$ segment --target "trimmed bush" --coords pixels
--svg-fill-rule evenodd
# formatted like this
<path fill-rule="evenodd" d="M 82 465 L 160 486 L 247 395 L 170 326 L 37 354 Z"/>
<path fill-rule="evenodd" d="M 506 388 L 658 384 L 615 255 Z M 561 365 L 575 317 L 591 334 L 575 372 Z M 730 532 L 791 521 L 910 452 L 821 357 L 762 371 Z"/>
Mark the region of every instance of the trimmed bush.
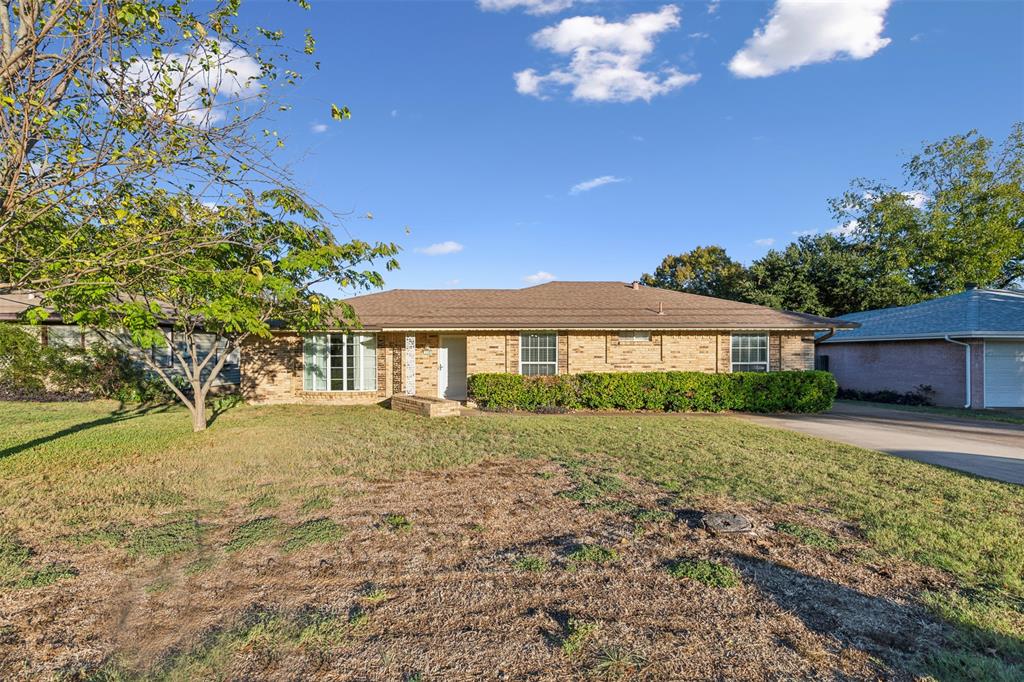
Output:
<path fill-rule="evenodd" d="M 591 373 L 538 377 L 507 374 L 477 374 L 469 377 L 469 396 L 484 409 L 512 409 L 534 411 L 554 411 L 560 409 L 681 411 L 715 412 L 725 410 L 753 412 L 818 412 L 830 409 L 838 387 L 831 373 L 819 371 L 789 371 L 765 373 L 733 373 L 713 374 L 694 372 Z"/>

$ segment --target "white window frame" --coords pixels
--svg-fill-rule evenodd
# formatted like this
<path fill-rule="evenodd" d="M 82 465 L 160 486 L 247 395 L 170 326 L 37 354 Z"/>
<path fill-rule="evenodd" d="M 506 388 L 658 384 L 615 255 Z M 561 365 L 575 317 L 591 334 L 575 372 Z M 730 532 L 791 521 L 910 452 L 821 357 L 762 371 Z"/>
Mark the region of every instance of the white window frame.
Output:
<path fill-rule="evenodd" d="M 643 330 L 620 330 L 618 333 L 618 341 L 621 343 L 648 343 L 652 340 L 652 335 L 651 331 Z"/>
<path fill-rule="evenodd" d="M 730 339 L 730 368 L 732 372 L 743 371 L 757 371 L 770 372 L 770 335 L 766 332 L 748 332 L 744 333 L 732 333 Z M 757 337 L 764 338 L 764 362 L 758 361 L 754 362 L 748 361 L 736 361 L 735 356 L 736 350 L 758 350 L 760 347 L 749 346 L 737 348 L 736 343 L 736 339 L 744 338 Z M 736 369 L 737 365 L 747 366 L 756 365 L 762 366 L 764 370 L 752 369 L 748 368 L 742 369 Z"/>
<path fill-rule="evenodd" d="M 377 391 L 377 333 L 322 333 L 308 335 L 303 338 L 303 390 L 314 392 L 331 392 L 338 393 L 371 392 Z M 332 356 L 341 358 L 342 388 L 333 388 L 331 373 L 331 337 L 341 337 L 342 355 Z M 323 372 L 323 387 L 312 384 L 306 364 L 311 354 L 310 346 L 314 347 L 312 352 L 316 352 L 315 344 L 322 344 L 317 359 Z M 349 355 L 344 351 L 351 337 L 353 345 L 352 367 L 363 366 L 365 370 L 361 375 L 361 383 L 355 377 L 349 380 Z M 367 338 L 373 340 L 372 347 L 365 346 Z M 363 362 L 372 358 L 372 364 Z"/>
<path fill-rule="evenodd" d="M 532 332 L 521 332 L 519 343 L 519 374 L 526 376 L 553 376 L 558 374 L 558 332 L 538 331 Z M 529 336 L 542 336 L 554 338 L 554 359 L 549 361 L 524 361 L 524 350 L 526 347 L 523 339 Z M 528 375 L 523 371 L 526 366 L 536 367 L 543 366 L 550 366 L 552 370 L 550 374 L 532 374 Z"/>

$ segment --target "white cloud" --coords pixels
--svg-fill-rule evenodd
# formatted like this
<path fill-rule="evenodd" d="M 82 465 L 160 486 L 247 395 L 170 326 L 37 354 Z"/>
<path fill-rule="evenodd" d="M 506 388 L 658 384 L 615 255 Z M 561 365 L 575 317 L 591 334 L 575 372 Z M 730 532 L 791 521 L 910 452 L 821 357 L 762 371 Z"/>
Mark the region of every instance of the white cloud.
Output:
<path fill-rule="evenodd" d="M 610 175 L 606 175 L 581 182 L 575 185 L 569 190 L 569 194 L 574 195 L 589 191 L 598 187 L 609 184 L 617 183 L 625 181 L 625 179 Z"/>
<path fill-rule="evenodd" d="M 817 234 L 817 230 L 810 229 L 810 230 L 797 231 L 793 231 L 791 234 L 796 237 L 812 236 Z"/>
<path fill-rule="evenodd" d="M 643 142 L 645 141 L 645 137 L 640 135 L 633 135 L 632 137 L 633 141 L 639 142 Z"/>
<path fill-rule="evenodd" d="M 843 224 L 830 229 L 828 232 L 838 236 L 848 236 L 854 234 L 857 230 L 859 226 L 859 222 L 856 220 L 851 220 Z"/>
<path fill-rule="evenodd" d="M 729 68 L 734 75 L 745 78 L 765 77 L 796 69 L 809 64 L 832 61 L 837 58 L 866 59 L 890 43 L 890 39 L 881 37 L 886 12 L 892 0 L 860 0 L 844 2 L 810 2 L 806 0 L 777 0 L 765 25 L 758 29 L 729 63 Z"/>
<path fill-rule="evenodd" d="M 159 59 L 136 58 L 118 67 L 108 69 L 104 75 L 107 86 L 113 91 L 111 106 L 117 107 L 124 97 L 137 98 L 140 103 L 154 113 L 163 115 L 163 110 L 157 111 L 157 101 L 171 97 L 177 111 L 175 115 L 180 121 L 200 125 L 212 125 L 227 118 L 225 108 L 239 100 L 255 96 L 261 90 L 258 81 L 261 71 L 260 64 L 243 49 L 227 41 L 220 40 L 204 45 L 204 50 L 191 53 L 168 53 Z"/>
<path fill-rule="evenodd" d="M 390 115 L 392 118 L 397 118 L 400 112 L 396 109 L 392 109 L 394 110 L 391 110 Z"/>
<path fill-rule="evenodd" d="M 433 244 L 426 247 L 417 248 L 416 251 L 430 256 L 446 255 L 462 251 L 465 247 L 460 243 L 450 240 Z"/>
<path fill-rule="evenodd" d="M 311 132 L 318 134 L 326 132 L 329 128 L 328 124 L 319 123 L 311 126 Z"/>
<path fill-rule="evenodd" d="M 693 83 L 699 79 L 699 74 L 686 74 L 671 66 L 655 71 L 641 69 L 645 59 L 654 51 L 656 36 L 680 26 L 679 9 L 674 5 L 666 5 L 656 12 L 632 14 L 623 22 L 610 22 L 600 16 L 580 16 L 568 18 L 533 35 L 532 40 L 537 47 L 571 58 L 567 65 L 542 75 L 533 68 L 514 73 L 517 92 L 545 99 L 550 91 L 569 87 L 575 100 L 625 102 L 639 100 L 649 101 L 654 97 Z"/>
<path fill-rule="evenodd" d="M 695 39 L 706 39 L 710 37 L 710 34 L 706 32 L 696 32 L 690 33 L 687 37 Z"/>
<path fill-rule="evenodd" d="M 775 238 L 762 238 L 754 241 L 754 244 L 764 247 L 768 247 L 772 246 L 775 242 Z"/>
<path fill-rule="evenodd" d="M 720 0 L 713 0 L 707 4 L 707 14 L 716 14 L 719 8 Z"/>
<path fill-rule="evenodd" d="M 556 13 L 572 7 L 576 0 L 478 0 L 478 5 L 482 11 L 506 11 L 517 8 L 521 8 L 529 14 L 538 15 Z"/>
<path fill-rule="evenodd" d="M 549 272 L 539 271 L 533 274 L 524 276 L 523 281 L 529 284 L 537 284 L 553 280 L 557 277 Z"/>
<path fill-rule="evenodd" d="M 911 190 L 903 193 L 906 198 L 908 203 L 913 207 L 919 209 L 923 208 L 931 198 L 929 194 L 915 190 Z"/>
<path fill-rule="evenodd" d="M 455 287 L 461 284 L 461 280 L 456 278 L 457 279 L 451 279 L 447 281 L 446 280 L 446 285 L 451 287 Z"/>

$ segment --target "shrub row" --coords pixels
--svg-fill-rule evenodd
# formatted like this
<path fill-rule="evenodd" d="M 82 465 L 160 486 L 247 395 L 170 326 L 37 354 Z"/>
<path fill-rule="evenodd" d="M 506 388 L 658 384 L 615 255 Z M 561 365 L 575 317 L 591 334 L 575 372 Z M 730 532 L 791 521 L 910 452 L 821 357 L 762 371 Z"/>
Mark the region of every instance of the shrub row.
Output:
<path fill-rule="evenodd" d="M 914 391 L 900 392 L 892 390 L 862 391 L 851 389 L 839 389 L 837 397 L 841 399 L 876 402 L 914 406 L 931 406 L 935 404 L 933 399 L 935 392 L 931 385 L 918 385 Z"/>
<path fill-rule="evenodd" d="M 530 377 L 508 374 L 476 374 L 469 378 L 470 397 L 484 409 L 513 409 L 533 411 L 552 411 L 563 409 L 683 411 L 818 412 L 830 409 L 838 387 L 832 375 L 821 371 L 792 371 L 790 372 L 711 374 L 696 372 L 589 373 L 542 377 Z"/>
<path fill-rule="evenodd" d="M 88 349 L 68 348 L 53 348 L 42 345 L 35 336 L 16 325 L 0 323 L 0 400 L 81 400 L 93 398 L 111 398 L 127 402 L 165 401 L 174 397 L 160 379 L 149 376 L 121 350 L 101 344 L 95 344 Z"/>

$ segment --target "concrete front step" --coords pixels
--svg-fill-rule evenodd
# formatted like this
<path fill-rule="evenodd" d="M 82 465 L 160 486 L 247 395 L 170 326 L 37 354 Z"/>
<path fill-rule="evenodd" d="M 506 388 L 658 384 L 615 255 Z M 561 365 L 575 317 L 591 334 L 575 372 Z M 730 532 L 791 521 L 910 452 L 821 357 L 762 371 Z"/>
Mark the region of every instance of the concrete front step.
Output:
<path fill-rule="evenodd" d="M 430 397 L 403 395 L 396 395 L 391 398 L 391 410 L 404 411 L 428 417 L 460 416 L 462 406 L 459 402 Z"/>

